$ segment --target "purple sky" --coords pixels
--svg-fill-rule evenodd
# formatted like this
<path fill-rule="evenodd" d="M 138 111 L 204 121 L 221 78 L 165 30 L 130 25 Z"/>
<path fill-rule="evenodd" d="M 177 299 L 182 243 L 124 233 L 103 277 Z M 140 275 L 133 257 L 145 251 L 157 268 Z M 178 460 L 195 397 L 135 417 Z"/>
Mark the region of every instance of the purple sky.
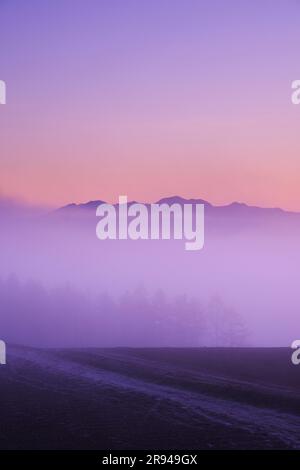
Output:
<path fill-rule="evenodd" d="M 300 108 L 291 104 L 291 81 L 300 78 L 298 51 L 300 40 L 300 2 L 295 0 L 218 1 L 214 0 L 138 0 L 0 0 L 0 79 L 7 81 L 7 105 L 0 108 L 0 191 L 2 196 L 16 197 L 30 202 L 58 205 L 94 199 L 116 200 L 120 193 L 137 200 L 155 200 L 170 194 L 205 198 L 215 203 L 226 203 L 236 200 L 263 206 L 276 206 L 300 211 L 299 173 L 300 169 Z"/>

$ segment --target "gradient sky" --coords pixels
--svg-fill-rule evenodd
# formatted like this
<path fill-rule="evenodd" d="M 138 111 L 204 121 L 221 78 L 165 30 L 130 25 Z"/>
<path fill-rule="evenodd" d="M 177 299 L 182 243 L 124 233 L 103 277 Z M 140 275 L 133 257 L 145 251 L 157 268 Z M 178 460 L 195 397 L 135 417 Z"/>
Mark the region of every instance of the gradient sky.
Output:
<path fill-rule="evenodd" d="M 300 78 L 299 46 L 300 42 L 300 2 L 295 0 L 75 0 L 0 0 L 0 78 L 7 83 L 7 106 L 0 106 L 0 192 L 2 196 L 18 198 L 36 204 L 47 203 L 55 206 L 94 199 L 116 200 L 119 194 L 127 194 L 130 199 L 153 201 L 163 196 L 178 194 L 187 197 L 201 197 L 217 204 L 239 201 L 264 206 L 274 206 L 300 211 L 300 106 L 291 105 L 291 81 Z"/>

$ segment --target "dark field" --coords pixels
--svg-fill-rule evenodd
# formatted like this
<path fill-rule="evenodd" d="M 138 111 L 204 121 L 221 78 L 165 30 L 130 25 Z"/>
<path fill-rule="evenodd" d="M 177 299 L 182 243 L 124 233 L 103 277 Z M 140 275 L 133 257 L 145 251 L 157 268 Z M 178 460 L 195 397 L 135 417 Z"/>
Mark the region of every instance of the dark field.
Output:
<path fill-rule="evenodd" d="M 287 349 L 120 349 L 43 350 L 8 346 L 6 366 L 0 366 L 0 449 L 95 449 L 114 450 L 158 449 L 300 449 L 300 368 L 291 364 L 291 351 Z"/>

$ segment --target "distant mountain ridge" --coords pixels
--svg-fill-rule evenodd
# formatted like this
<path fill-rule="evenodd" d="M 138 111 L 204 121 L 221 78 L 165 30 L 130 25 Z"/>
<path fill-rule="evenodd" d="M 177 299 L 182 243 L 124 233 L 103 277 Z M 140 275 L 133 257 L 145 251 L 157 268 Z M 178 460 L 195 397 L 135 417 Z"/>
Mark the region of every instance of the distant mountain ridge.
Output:
<path fill-rule="evenodd" d="M 254 215 L 286 215 L 296 217 L 300 216 L 300 212 L 287 211 L 283 209 L 274 207 L 275 208 L 267 208 L 249 205 L 245 203 L 235 202 L 225 205 L 214 205 L 204 199 L 198 198 L 197 199 L 193 198 L 189 199 L 176 195 L 159 199 L 155 204 L 166 204 L 170 205 L 175 204 L 204 204 L 206 211 L 211 214 L 219 215 L 223 214 L 230 215 L 237 215 L 241 216 L 247 214 L 247 216 Z M 86 210 L 91 210 L 95 211 L 100 204 L 105 204 L 106 202 L 102 200 L 93 200 L 80 204 L 72 203 L 59 208 L 54 212 L 63 213 L 68 213 Z M 131 205 L 135 203 L 142 203 L 148 206 L 152 202 L 128 201 L 128 205 Z M 118 203 L 113 204 L 117 207 Z"/>

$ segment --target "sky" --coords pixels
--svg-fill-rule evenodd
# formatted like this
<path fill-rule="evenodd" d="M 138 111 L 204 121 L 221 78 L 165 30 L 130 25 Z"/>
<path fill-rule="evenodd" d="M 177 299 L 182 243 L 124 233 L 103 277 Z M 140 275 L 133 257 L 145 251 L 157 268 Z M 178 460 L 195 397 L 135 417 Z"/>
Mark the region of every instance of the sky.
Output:
<path fill-rule="evenodd" d="M 292 0 L 80 0 L 0 0 L 0 78 L 7 84 L 7 104 L 0 106 L 0 195 L 38 205 L 45 204 L 55 206 L 95 199 L 116 201 L 121 193 L 140 201 L 155 201 L 162 197 L 177 194 L 184 197 L 203 198 L 215 204 L 225 204 L 236 201 L 267 207 L 281 207 L 288 210 L 300 211 L 300 107 L 291 104 L 291 82 L 300 78 L 299 44 L 300 40 L 300 1 Z"/>

